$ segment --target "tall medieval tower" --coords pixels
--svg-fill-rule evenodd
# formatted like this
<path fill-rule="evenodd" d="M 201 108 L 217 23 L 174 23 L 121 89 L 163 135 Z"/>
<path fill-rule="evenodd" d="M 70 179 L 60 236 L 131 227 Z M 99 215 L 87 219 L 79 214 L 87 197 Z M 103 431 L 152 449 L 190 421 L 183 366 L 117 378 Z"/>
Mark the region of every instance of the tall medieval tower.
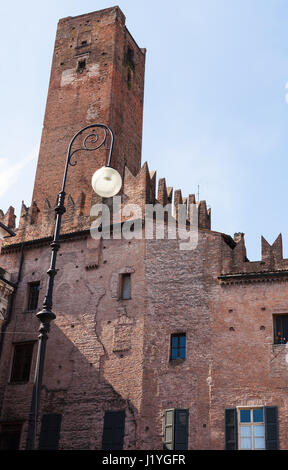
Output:
<path fill-rule="evenodd" d="M 32 201 L 36 202 L 38 210 L 42 213 L 46 200 L 53 206 L 60 189 L 68 144 L 74 134 L 84 126 L 94 123 L 102 123 L 110 126 L 115 134 L 115 143 L 112 165 L 122 174 L 126 164 L 134 176 L 140 170 L 141 156 L 143 101 L 144 82 L 145 50 L 139 48 L 125 26 L 125 17 L 118 6 L 80 16 L 61 19 L 58 25 L 44 123 Z M 95 170 L 106 163 L 105 149 L 92 156 L 83 155 L 77 158 L 78 164 L 69 174 L 66 192 L 76 201 L 81 195 L 84 215 L 89 214 L 92 190 L 91 185 L 91 178 Z"/>

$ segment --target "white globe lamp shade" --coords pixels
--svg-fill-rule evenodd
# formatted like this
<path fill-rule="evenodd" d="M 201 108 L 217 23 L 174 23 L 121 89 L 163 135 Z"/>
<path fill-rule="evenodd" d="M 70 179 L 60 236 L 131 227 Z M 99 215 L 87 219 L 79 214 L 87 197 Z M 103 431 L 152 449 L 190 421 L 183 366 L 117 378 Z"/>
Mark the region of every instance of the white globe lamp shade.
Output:
<path fill-rule="evenodd" d="M 120 191 L 122 184 L 122 179 L 118 171 L 110 167 L 104 166 L 95 172 L 92 177 L 92 185 L 93 189 L 99 196 L 109 198 L 107 197 L 112 197 L 116 195 Z"/>

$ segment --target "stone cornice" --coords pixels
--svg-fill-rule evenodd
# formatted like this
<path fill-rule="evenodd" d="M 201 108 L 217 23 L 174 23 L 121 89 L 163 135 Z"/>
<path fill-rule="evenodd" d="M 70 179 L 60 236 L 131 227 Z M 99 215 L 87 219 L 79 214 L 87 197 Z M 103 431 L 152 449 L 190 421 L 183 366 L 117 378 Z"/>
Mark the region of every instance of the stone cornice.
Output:
<path fill-rule="evenodd" d="M 242 284 L 264 282 L 283 282 L 288 281 L 288 270 L 280 270 L 276 271 L 249 272 L 242 273 L 224 274 L 217 277 L 221 285 Z"/>
<path fill-rule="evenodd" d="M 53 236 L 48 236 L 50 237 L 45 237 L 38 239 L 27 240 L 23 242 L 20 242 L 15 244 L 3 245 L 1 249 L 1 254 L 7 254 L 12 252 L 16 252 L 21 250 L 22 246 L 26 248 L 33 248 L 48 245 L 53 241 Z M 63 242 L 68 241 L 72 241 L 76 239 L 81 239 L 85 238 L 90 234 L 90 230 L 79 231 L 75 232 L 60 234 L 60 241 Z"/>

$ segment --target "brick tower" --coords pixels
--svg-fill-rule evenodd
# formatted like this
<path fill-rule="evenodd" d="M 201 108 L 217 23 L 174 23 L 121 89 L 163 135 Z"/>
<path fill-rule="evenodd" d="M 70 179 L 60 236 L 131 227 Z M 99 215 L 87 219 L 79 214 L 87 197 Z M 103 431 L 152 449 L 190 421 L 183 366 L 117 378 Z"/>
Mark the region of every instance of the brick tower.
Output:
<path fill-rule="evenodd" d="M 125 26 L 125 17 L 118 7 L 114 7 L 92 13 L 61 19 L 58 24 L 42 137 L 34 187 L 32 202 L 36 201 L 37 206 L 41 214 L 47 199 L 52 207 L 55 203 L 61 184 L 68 144 L 75 133 L 83 127 L 93 123 L 102 123 L 110 126 L 115 133 L 115 144 L 112 164 L 122 175 L 125 163 L 133 175 L 139 172 L 141 159 L 142 124 L 145 54 L 145 49 L 139 48 Z M 77 156 L 78 165 L 69 173 L 66 189 L 66 193 L 76 201 L 80 194 L 84 195 L 83 210 L 84 215 L 89 214 L 91 198 L 91 177 L 95 170 L 105 164 L 106 158 L 105 149 L 96 153 Z"/>

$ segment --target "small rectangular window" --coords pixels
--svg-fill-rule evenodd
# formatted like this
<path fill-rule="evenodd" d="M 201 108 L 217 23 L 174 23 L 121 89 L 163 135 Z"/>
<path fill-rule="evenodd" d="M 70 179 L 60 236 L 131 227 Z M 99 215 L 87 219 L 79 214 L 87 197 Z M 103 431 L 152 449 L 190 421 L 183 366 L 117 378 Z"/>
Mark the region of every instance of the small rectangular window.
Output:
<path fill-rule="evenodd" d="M 2 423 L 0 426 L 0 450 L 18 450 L 19 448 L 20 441 L 22 428 L 23 423 L 12 422 L 8 422 L 6 423 Z"/>
<path fill-rule="evenodd" d="M 81 60 L 78 62 L 78 66 L 77 71 L 80 73 L 82 73 L 86 67 L 86 60 Z"/>
<path fill-rule="evenodd" d="M 186 357 L 186 335 L 185 333 L 182 333 L 178 334 L 172 334 L 171 337 L 171 347 L 170 360 L 181 359 L 185 359 Z"/>
<path fill-rule="evenodd" d="M 284 315 L 280 314 L 282 315 L 275 315 L 274 318 L 274 343 L 277 344 L 286 344 L 288 341 L 288 315 Z"/>
<path fill-rule="evenodd" d="M 121 292 L 120 293 L 120 298 L 126 300 L 131 298 L 131 275 L 130 273 L 126 273 L 121 275 L 121 279 L 120 288 Z"/>
<path fill-rule="evenodd" d="M 25 343 L 14 344 L 14 350 L 12 366 L 11 375 L 10 381 L 14 383 L 21 382 L 27 382 L 29 381 L 31 365 L 33 352 L 34 342 Z"/>
<path fill-rule="evenodd" d="M 102 450 L 122 450 L 123 446 L 125 426 L 125 411 L 105 411 L 102 444 Z"/>
<path fill-rule="evenodd" d="M 36 310 L 38 305 L 38 301 L 40 288 L 40 283 L 38 280 L 37 282 L 33 282 L 29 283 L 28 288 L 29 288 L 28 297 L 28 310 L 31 311 Z"/>
<path fill-rule="evenodd" d="M 52 414 L 47 414 L 42 416 L 41 429 L 40 433 L 39 446 L 39 450 L 58 450 L 59 444 L 60 434 L 62 415 L 54 413 Z"/>

